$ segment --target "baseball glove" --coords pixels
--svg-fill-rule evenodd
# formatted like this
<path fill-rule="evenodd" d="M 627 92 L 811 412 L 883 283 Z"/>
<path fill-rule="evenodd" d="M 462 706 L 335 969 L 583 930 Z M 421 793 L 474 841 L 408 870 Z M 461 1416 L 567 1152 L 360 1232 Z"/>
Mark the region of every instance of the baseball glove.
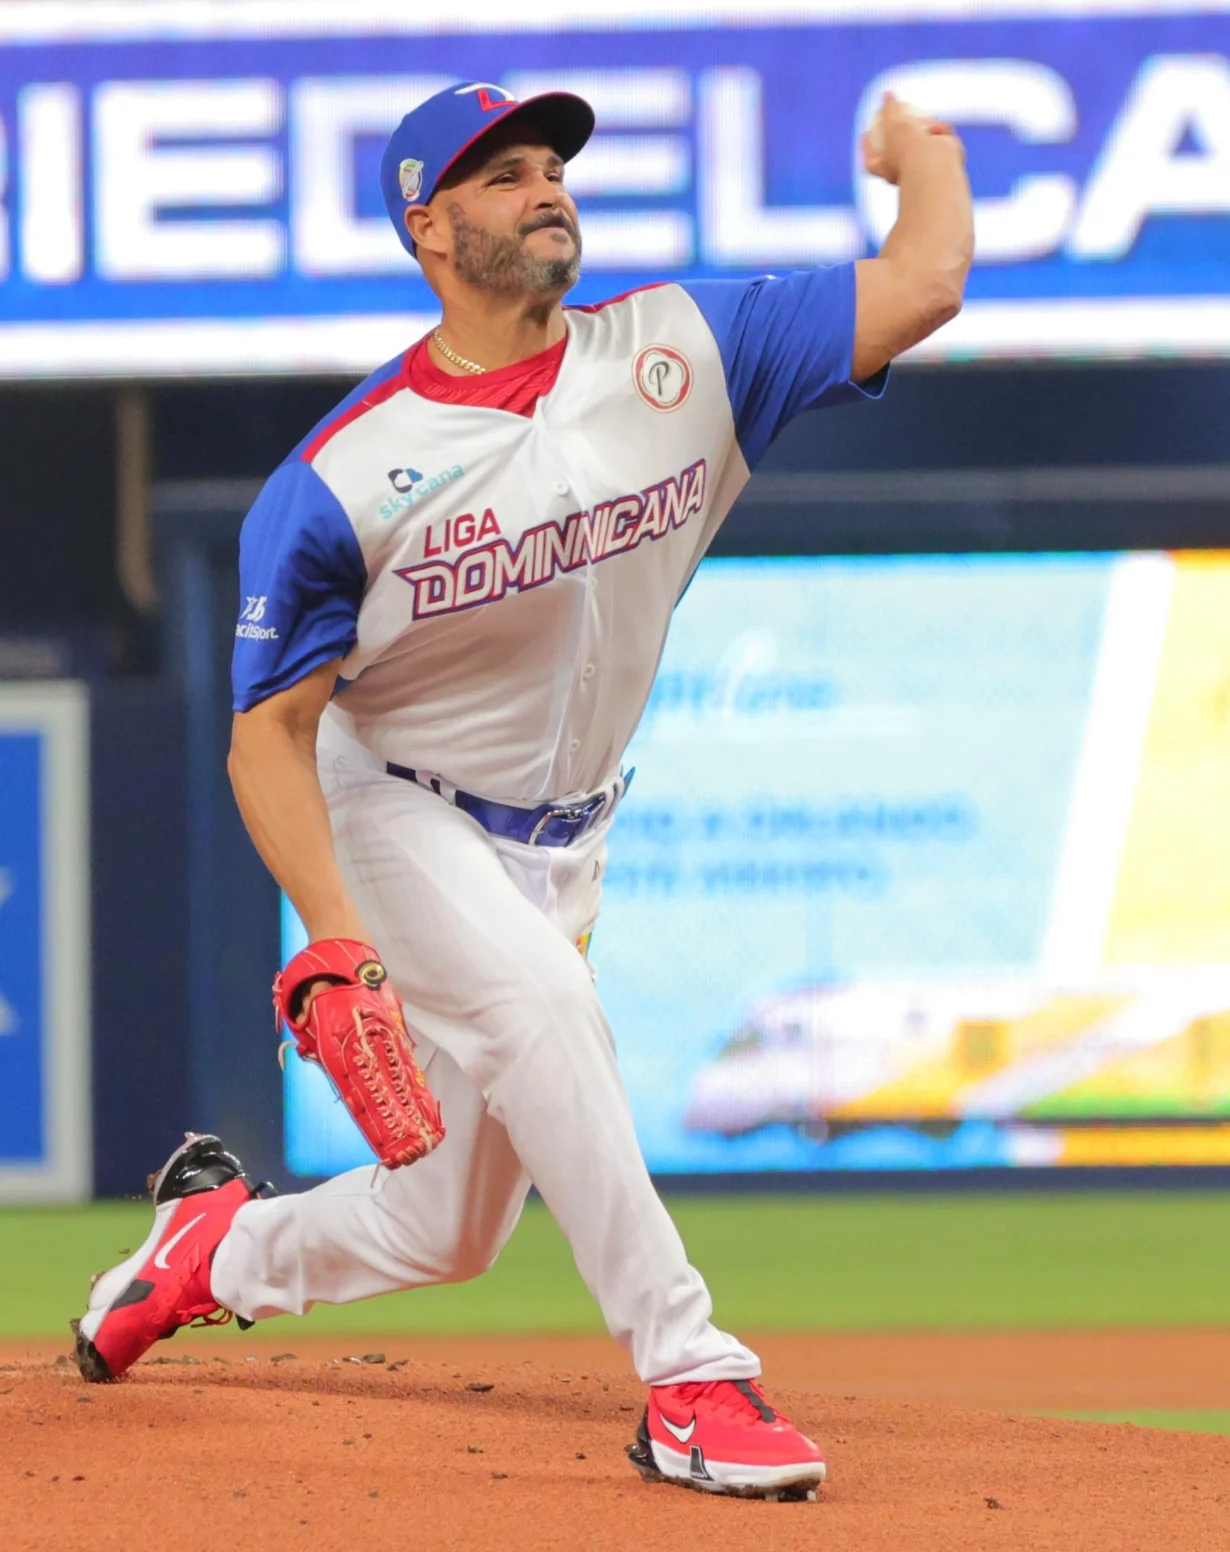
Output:
<path fill-rule="evenodd" d="M 300 1057 L 322 1066 L 359 1128 L 383 1164 L 390 1169 L 416 1161 L 434 1149 L 445 1136 L 439 1108 L 416 1061 L 415 1050 L 385 968 L 373 948 L 355 940 L 332 939 L 315 942 L 294 956 L 273 982 L 275 1023 L 284 1023 L 294 1037 L 282 1046 L 294 1044 Z M 305 993 L 313 982 L 331 983 L 316 991 L 304 1013 Z"/>

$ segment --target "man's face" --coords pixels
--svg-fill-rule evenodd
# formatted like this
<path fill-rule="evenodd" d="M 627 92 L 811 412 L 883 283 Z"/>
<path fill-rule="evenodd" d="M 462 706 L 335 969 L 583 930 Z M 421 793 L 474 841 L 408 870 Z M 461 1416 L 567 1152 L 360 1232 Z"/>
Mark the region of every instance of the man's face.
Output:
<path fill-rule="evenodd" d="M 526 125 L 510 125 L 508 135 L 490 134 L 436 194 L 431 205 L 443 205 L 452 239 L 449 265 L 460 279 L 477 288 L 513 295 L 561 296 L 575 284 L 580 272 L 581 244 L 576 206 L 563 187 L 564 164 L 558 154 Z"/>

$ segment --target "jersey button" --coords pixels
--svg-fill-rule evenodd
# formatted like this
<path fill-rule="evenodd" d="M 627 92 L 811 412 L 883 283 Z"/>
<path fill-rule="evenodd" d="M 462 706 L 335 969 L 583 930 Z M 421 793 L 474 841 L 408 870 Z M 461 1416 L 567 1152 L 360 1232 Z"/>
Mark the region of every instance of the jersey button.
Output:
<path fill-rule="evenodd" d="M 584 667 L 582 673 L 583 680 L 588 680 L 592 678 L 595 672 L 595 667 L 593 663 L 587 663 Z"/>
<path fill-rule="evenodd" d="M 558 496 L 565 497 L 569 494 L 569 487 L 566 481 L 561 480 L 556 483 L 555 489 Z"/>
<path fill-rule="evenodd" d="M 574 754 L 578 752 L 581 746 L 581 741 L 575 738 L 570 741 L 569 750 Z"/>

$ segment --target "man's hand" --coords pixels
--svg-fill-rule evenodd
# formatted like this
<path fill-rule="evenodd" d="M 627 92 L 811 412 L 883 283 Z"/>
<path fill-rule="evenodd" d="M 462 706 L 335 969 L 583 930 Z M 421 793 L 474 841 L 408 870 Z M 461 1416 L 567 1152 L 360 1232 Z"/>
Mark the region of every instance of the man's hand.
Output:
<path fill-rule="evenodd" d="M 951 126 L 929 118 L 901 102 L 891 93 L 885 93 L 875 118 L 861 138 L 861 150 L 864 169 L 870 174 L 895 186 L 900 184 L 902 165 L 911 148 L 920 141 L 934 136 L 946 136 L 961 144 Z"/>
<path fill-rule="evenodd" d="M 334 983 L 327 980 L 318 979 L 310 982 L 302 989 L 299 995 L 301 1015 L 306 1016 L 311 1006 L 312 1001 L 318 992 L 325 990 Z"/>

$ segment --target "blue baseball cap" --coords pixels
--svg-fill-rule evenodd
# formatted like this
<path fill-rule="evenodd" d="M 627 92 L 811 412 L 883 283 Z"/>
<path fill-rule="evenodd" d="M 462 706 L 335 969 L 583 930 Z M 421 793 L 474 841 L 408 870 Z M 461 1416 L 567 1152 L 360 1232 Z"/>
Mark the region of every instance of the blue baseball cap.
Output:
<path fill-rule="evenodd" d="M 413 255 L 416 249 L 403 220 L 407 207 L 429 203 L 447 172 L 479 139 L 497 125 L 523 115 L 543 134 L 549 144 L 565 162 L 575 156 L 588 140 L 596 123 L 592 107 L 579 96 L 564 92 L 547 92 L 519 102 L 505 89 L 491 83 L 467 82 L 443 89 L 407 114 L 393 133 L 382 156 L 380 178 L 386 208 L 403 246 Z"/>

